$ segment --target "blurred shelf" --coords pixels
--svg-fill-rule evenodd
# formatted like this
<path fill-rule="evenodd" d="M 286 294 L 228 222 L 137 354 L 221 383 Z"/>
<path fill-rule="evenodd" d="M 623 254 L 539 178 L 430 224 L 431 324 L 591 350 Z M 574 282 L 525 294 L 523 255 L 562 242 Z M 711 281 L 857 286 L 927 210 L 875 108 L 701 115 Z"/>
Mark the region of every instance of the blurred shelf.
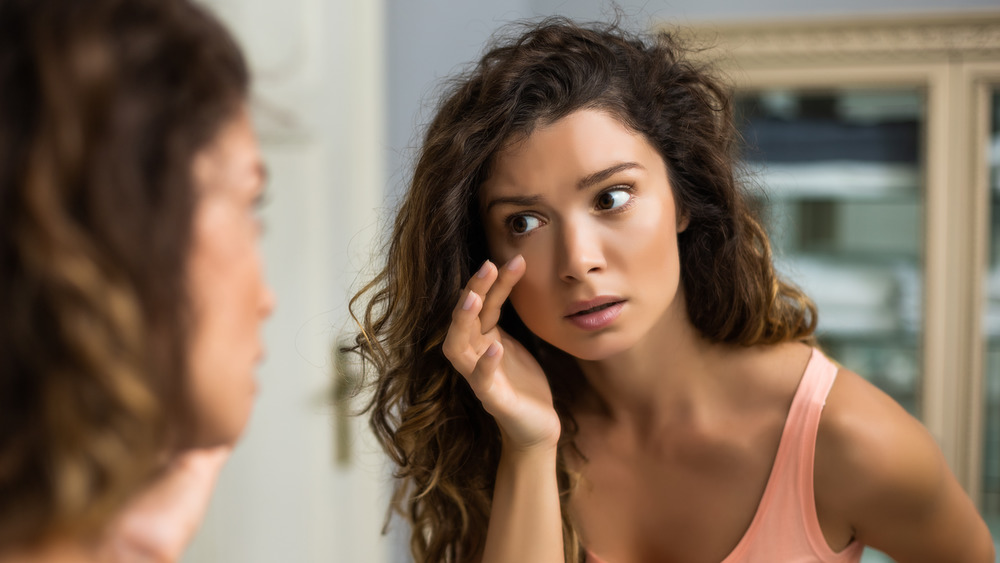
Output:
<path fill-rule="evenodd" d="M 767 197 L 779 199 L 826 200 L 855 200 L 859 201 L 890 200 L 912 201 L 921 197 L 922 174 L 916 165 L 911 164 L 847 161 L 821 161 L 804 163 L 767 163 L 747 162 L 746 169 L 751 180 L 760 183 Z"/>

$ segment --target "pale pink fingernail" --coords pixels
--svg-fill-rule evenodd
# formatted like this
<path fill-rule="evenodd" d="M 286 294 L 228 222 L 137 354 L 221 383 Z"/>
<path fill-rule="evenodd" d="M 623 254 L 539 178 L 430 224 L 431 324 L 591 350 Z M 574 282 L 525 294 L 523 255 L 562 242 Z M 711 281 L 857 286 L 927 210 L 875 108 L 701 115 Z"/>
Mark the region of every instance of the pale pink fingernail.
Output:
<path fill-rule="evenodd" d="M 512 259 L 510 261 L 507 265 L 507 270 L 515 270 L 519 268 L 523 265 L 524 261 L 523 256 L 519 254 Z"/>
<path fill-rule="evenodd" d="M 500 345 L 498 341 L 494 340 L 490 345 L 486 351 L 485 354 L 490 357 L 494 356 L 498 353 L 500 349 Z"/>
<path fill-rule="evenodd" d="M 462 310 L 469 310 L 472 306 L 475 300 L 476 294 L 470 291 L 462 305 Z"/>
<path fill-rule="evenodd" d="M 477 271 L 476 276 L 478 278 L 484 278 L 487 274 L 489 269 L 488 268 L 489 260 L 486 260 L 482 265 L 480 269 Z"/>

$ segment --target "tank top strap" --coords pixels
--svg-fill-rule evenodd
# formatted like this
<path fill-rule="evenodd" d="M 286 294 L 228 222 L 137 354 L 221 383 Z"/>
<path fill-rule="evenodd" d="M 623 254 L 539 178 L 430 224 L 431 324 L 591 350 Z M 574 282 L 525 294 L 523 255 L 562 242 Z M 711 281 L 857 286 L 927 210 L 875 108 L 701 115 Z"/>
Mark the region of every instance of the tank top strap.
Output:
<path fill-rule="evenodd" d="M 814 485 L 814 460 L 818 428 L 827 397 L 835 381 L 839 368 L 818 349 L 813 350 L 792 401 L 781 436 L 776 457 L 757 512 L 745 535 L 723 563 L 755 563 L 765 561 L 805 561 L 840 562 L 858 561 L 863 546 L 855 543 L 840 553 L 833 552 L 827 543 L 820 527 L 816 512 Z"/>
<path fill-rule="evenodd" d="M 790 408 L 779 447 L 778 458 L 791 458 L 787 468 L 795 475 L 803 496 L 813 500 L 814 455 L 820 419 L 829 393 L 835 381 L 839 368 L 818 349 L 813 349 L 811 357 L 804 372 Z M 814 502 L 810 502 L 807 508 L 814 508 Z"/>

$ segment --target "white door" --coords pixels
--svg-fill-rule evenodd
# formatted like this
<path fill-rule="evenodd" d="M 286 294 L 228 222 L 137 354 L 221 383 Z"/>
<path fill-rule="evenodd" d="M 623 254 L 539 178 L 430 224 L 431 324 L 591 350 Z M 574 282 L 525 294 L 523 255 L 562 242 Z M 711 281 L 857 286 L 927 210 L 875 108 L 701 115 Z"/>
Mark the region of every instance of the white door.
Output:
<path fill-rule="evenodd" d="M 279 304 L 265 331 L 267 358 L 259 372 L 260 393 L 251 423 L 221 477 L 205 522 L 185 556 L 184 563 L 289 563 L 380 562 L 389 559 L 389 542 L 380 535 L 387 502 L 388 472 L 361 419 L 349 419 L 345 426 L 334 414 L 330 397 L 334 374 L 332 351 L 335 340 L 348 325 L 347 299 L 371 255 L 370 241 L 377 236 L 377 208 L 382 207 L 383 22 L 381 1 L 313 0 L 211 0 L 209 4 L 235 33 L 250 61 L 254 77 L 252 108 L 270 177 L 268 200 L 263 213 L 267 225 L 263 245 L 269 279 Z M 338 464 L 334 439 L 339 436 L 351 441 L 350 455 Z"/>

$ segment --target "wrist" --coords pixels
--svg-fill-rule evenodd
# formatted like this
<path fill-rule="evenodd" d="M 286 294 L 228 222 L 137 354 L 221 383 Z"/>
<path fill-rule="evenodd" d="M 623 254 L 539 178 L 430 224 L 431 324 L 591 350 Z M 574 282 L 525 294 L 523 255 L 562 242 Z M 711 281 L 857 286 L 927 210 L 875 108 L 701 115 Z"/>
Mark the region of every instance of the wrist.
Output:
<path fill-rule="evenodd" d="M 518 444 L 504 436 L 502 438 L 501 462 L 505 461 L 519 464 L 522 463 L 529 463 L 534 464 L 551 462 L 554 464 L 557 457 L 558 449 L 558 442 L 541 442 L 530 444 Z"/>

